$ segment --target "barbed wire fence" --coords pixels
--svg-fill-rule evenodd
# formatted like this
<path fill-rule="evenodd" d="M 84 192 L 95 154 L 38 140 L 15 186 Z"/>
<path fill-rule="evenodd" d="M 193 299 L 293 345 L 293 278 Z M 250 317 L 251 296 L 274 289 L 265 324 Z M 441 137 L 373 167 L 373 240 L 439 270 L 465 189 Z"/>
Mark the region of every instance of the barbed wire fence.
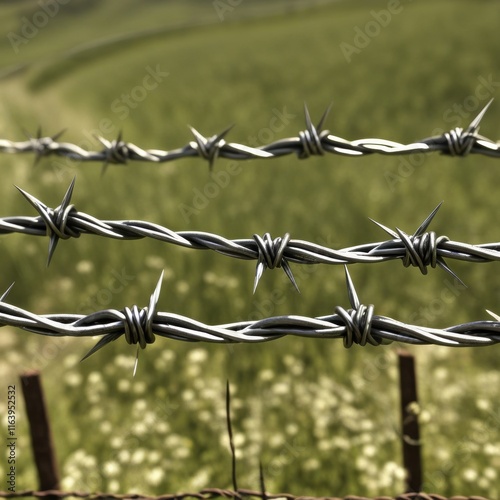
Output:
<path fill-rule="evenodd" d="M 6 298 L 12 286 L 0 297 L 0 326 L 10 326 L 36 334 L 54 337 L 102 337 L 83 359 L 124 335 L 128 344 L 138 346 L 134 374 L 137 368 L 139 349 L 153 343 L 158 336 L 177 341 L 222 343 L 245 343 L 266 342 L 290 335 L 311 338 L 342 339 L 345 347 L 396 343 L 417 345 L 430 344 L 458 347 L 500 344 L 500 316 L 488 311 L 494 320 L 475 321 L 439 329 L 407 324 L 374 313 L 374 306 L 361 303 L 346 267 L 355 263 L 379 263 L 400 259 L 405 267 L 417 267 L 425 275 L 430 268 L 440 267 L 462 283 L 444 259 L 453 259 L 471 262 L 491 262 L 500 260 L 500 243 L 470 244 L 453 241 L 428 229 L 441 204 L 434 209 L 413 233 L 408 234 L 398 228 L 393 230 L 374 220 L 392 239 L 335 250 L 309 241 L 292 239 L 289 233 L 273 239 L 269 233 L 247 239 L 230 240 L 219 235 L 198 231 L 175 231 L 151 222 L 130 220 L 122 221 L 101 220 L 78 210 L 70 203 L 76 181 L 72 181 L 59 207 L 51 208 L 19 187 L 21 193 L 40 215 L 35 217 L 15 216 L 0 218 L 0 234 L 22 233 L 28 235 L 49 237 L 48 265 L 60 239 L 78 238 L 83 234 L 126 240 L 150 238 L 191 249 L 211 250 L 229 257 L 257 261 L 253 288 L 254 292 L 265 269 L 282 268 L 294 287 L 299 290 L 290 264 L 315 264 L 344 265 L 350 307 L 335 306 L 332 314 L 314 318 L 294 315 L 270 317 L 256 321 L 243 321 L 218 325 L 208 325 L 194 319 L 157 310 L 163 274 L 160 278 L 147 306 L 141 308 L 136 305 L 119 310 L 109 309 L 88 314 L 37 314 L 7 303 Z M 212 137 L 205 137 L 191 127 L 195 139 L 183 147 L 169 151 L 143 148 L 122 140 L 121 133 L 115 141 L 97 137 L 104 147 L 103 151 L 88 151 L 74 144 L 58 142 L 62 132 L 50 137 L 42 136 L 41 131 L 21 142 L 0 139 L 0 153 L 35 153 L 35 162 L 52 154 L 83 162 L 104 162 L 104 166 L 139 161 L 162 163 L 183 158 L 200 157 L 208 161 L 211 171 L 217 158 L 244 160 L 259 158 L 274 158 L 294 154 L 303 159 L 327 153 L 349 156 L 361 156 L 373 154 L 397 155 L 438 152 L 455 156 L 477 154 L 500 158 L 500 144 L 478 134 L 480 123 L 491 103 L 491 99 L 466 129 L 459 128 L 409 144 L 402 144 L 382 139 L 363 139 L 351 141 L 335 136 L 322 129 L 330 108 L 325 111 L 316 127 L 305 106 L 306 128 L 296 137 L 281 139 L 261 147 L 225 142 L 231 127 Z M 230 415 L 229 388 L 226 395 L 227 424 L 232 458 L 232 489 L 207 488 L 198 492 L 152 497 L 138 494 L 128 495 L 60 491 L 57 478 L 51 486 L 41 480 L 39 490 L 0 492 L 0 498 L 47 498 L 54 500 L 70 497 L 99 499 L 152 498 L 158 499 L 193 498 L 202 500 L 220 497 L 284 498 L 294 500 L 306 498 L 289 494 L 267 494 L 261 467 L 260 490 L 239 489 L 236 480 L 236 462 Z M 443 496 L 417 493 L 422 480 L 418 418 L 409 408 L 417 401 L 415 372 L 411 355 L 400 353 L 400 381 L 403 458 L 407 473 L 407 490 L 411 492 L 395 497 L 402 500 L 444 500 Z M 50 435 L 48 417 L 44 417 L 46 430 L 38 434 Z M 34 442 L 33 447 L 39 472 L 41 467 Z M 40 420 L 38 412 L 33 412 L 29 420 Z M 38 394 L 37 399 L 43 403 L 43 397 Z"/>
<path fill-rule="evenodd" d="M 130 161 L 162 163 L 185 158 L 200 157 L 208 161 L 211 171 L 217 158 L 225 158 L 233 160 L 268 159 L 294 154 L 303 159 L 327 153 L 353 157 L 376 154 L 391 155 L 408 155 L 414 153 L 430 153 L 437 152 L 453 156 L 465 156 L 469 154 L 477 154 L 500 158 L 500 141 L 496 142 L 478 134 L 480 123 L 493 100 L 491 99 L 466 129 L 457 127 L 440 135 L 433 136 L 408 144 L 404 144 L 385 139 L 367 138 L 350 141 L 331 134 L 329 130 L 323 128 L 331 106 L 324 112 L 316 127 L 312 121 L 306 105 L 305 114 L 306 128 L 295 137 L 280 139 L 269 144 L 256 147 L 226 141 L 225 138 L 233 127 L 229 127 L 217 134 L 206 137 L 192 127 L 189 127 L 195 139 L 182 147 L 173 150 L 147 149 L 123 140 L 121 132 L 114 141 L 97 135 L 96 139 L 103 145 L 102 151 L 89 151 L 75 144 L 58 141 L 65 129 L 52 136 L 43 136 L 40 127 L 35 137 L 26 133 L 28 141 L 14 141 L 0 138 L 0 152 L 9 153 L 35 153 L 35 164 L 43 157 L 55 155 L 83 162 L 104 162 L 104 171 L 111 164 L 125 164 Z"/>

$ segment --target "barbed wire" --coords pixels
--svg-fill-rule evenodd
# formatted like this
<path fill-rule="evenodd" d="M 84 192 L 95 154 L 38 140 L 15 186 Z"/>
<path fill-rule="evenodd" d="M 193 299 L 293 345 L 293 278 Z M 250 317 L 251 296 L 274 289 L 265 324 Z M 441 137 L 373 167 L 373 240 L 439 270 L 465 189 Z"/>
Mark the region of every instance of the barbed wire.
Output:
<path fill-rule="evenodd" d="M 132 143 L 123 141 L 121 131 L 116 140 L 109 140 L 100 136 L 95 137 L 103 146 L 102 151 L 89 151 L 75 144 L 57 141 L 65 130 L 51 136 L 43 136 L 40 127 L 35 137 L 27 134 L 28 140 L 18 142 L 0 138 L 0 152 L 9 153 L 35 153 L 35 164 L 43 157 L 56 155 L 84 162 L 104 162 L 104 169 L 110 164 L 126 164 L 129 160 L 158 163 L 168 162 L 182 158 L 200 157 L 208 161 L 211 171 L 217 157 L 235 160 L 246 160 L 258 158 L 276 158 L 291 154 L 295 154 L 302 159 L 327 153 L 349 156 L 361 156 L 375 154 L 395 155 L 438 152 L 454 156 L 465 156 L 469 154 L 480 154 L 500 158 L 500 141 L 495 142 L 478 134 L 480 123 L 493 99 L 491 99 L 466 129 L 457 127 L 440 135 L 432 136 L 410 144 L 405 144 L 383 139 L 368 138 L 350 141 L 331 134 L 328 130 L 322 130 L 331 106 L 327 108 L 316 127 L 313 123 L 306 105 L 305 112 L 306 128 L 295 137 L 280 139 L 269 144 L 256 147 L 236 143 L 226 142 L 225 138 L 232 126 L 213 136 L 205 137 L 192 127 L 189 127 L 195 139 L 182 147 L 168 151 L 157 149 L 144 149 Z"/>
<path fill-rule="evenodd" d="M 0 491 L 0 498 L 21 498 L 26 497 L 41 498 L 52 497 L 62 499 L 70 497 L 83 498 L 89 498 L 95 500 L 104 500 L 108 499 L 121 500 L 129 499 L 144 500 L 159 500 L 192 499 L 208 500 L 215 498 L 236 498 L 241 499 L 247 497 L 266 499 L 277 499 L 282 498 L 286 500 L 326 500 L 452 500 L 459 497 L 448 498 L 438 494 L 432 494 L 421 492 L 413 492 L 401 494 L 394 497 L 385 496 L 370 498 L 351 495 L 344 497 L 336 497 L 324 496 L 320 497 L 306 496 L 298 496 L 288 493 L 271 494 L 247 489 L 239 489 L 238 491 L 216 488 L 207 488 L 197 492 L 190 492 L 171 494 L 166 494 L 158 496 L 151 496 L 133 493 L 129 494 L 96 493 L 78 492 L 64 492 L 56 490 L 42 491 L 25 490 L 18 492 L 6 492 Z M 459 496 L 460 500 L 487 500 L 486 498 L 475 496 Z"/>
<path fill-rule="evenodd" d="M 347 310 L 340 306 L 335 307 L 334 314 L 313 318 L 295 315 L 276 316 L 254 321 L 243 321 L 211 326 L 190 318 L 172 313 L 156 312 L 163 276 L 163 271 L 147 307 L 140 309 L 135 305 L 131 308 L 126 307 L 122 310 L 110 309 L 95 312 L 88 315 L 68 314 L 52 314 L 38 315 L 7 303 L 5 299 L 12 286 L 0 297 L 0 326 L 13 326 L 33 333 L 54 337 L 102 337 L 82 360 L 93 354 L 106 345 L 124 335 L 128 344 L 137 346 L 137 352 L 155 341 L 155 335 L 173 340 L 193 342 L 230 343 L 251 343 L 266 342 L 288 336 L 298 336 L 308 338 L 343 339 L 344 347 L 387 344 L 394 341 L 419 345 L 431 344 L 455 347 L 469 347 L 493 345 L 500 342 L 500 316 L 488 311 L 496 321 L 476 321 L 440 329 L 405 324 L 391 318 L 374 314 L 374 305 L 361 305 L 346 266 L 346 281 L 351 308 Z"/>
<path fill-rule="evenodd" d="M 385 241 L 363 244 L 337 250 L 308 241 L 291 239 L 289 233 L 274 239 L 266 232 L 263 237 L 254 234 L 252 239 L 239 239 L 231 240 L 212 233 L 196 231 L 184 231 L 176 232 L 151 222 L 132 220 L 100 220 L 77 209 L 70 203 L 75 184 L 74 178 L 59 205 L 53 210 L 35 197 L 19 188 L 22 194 L 40 215 L 36 217 L 18 216 L 0 218 L 0 234 L 20 233 L 38 236 L 49 236 L 48 264 L 50 263 L 59 239 L 79 238 L 83 233 L 116 239 L 127 240 L 150 238 L 192 249 L 209 250 L 234 258 L 248 260 L 257 260 L 254 284 L 254 293 L 264 271 L 281 267 L 297 290 L 299 290 L 289 263 L 342 265 L 358 263 L 375 263 L 400 259 L 405 267 L 418 267 L 422 274 L 427 274 L 429 268 L 441 267 L 461 282 L 457 275 L 448 267 L 445 258 L 481 263 L 500 261 L 500 242 L 475 245 L 452 241 L 446 236 L 437 236 L 434 231 L 427 232 L 428 227 L 439 210 L 441 203 L 433 210 L 411 235 L 398 228 L 393 230 L 371 219 L 376 224 L 390 235 L 393 239 Z"/>
<path fill-rule="evenodd" d="M 276 499 L 293 500 L 455 500 L 489 500 L 483 497 L 475 496 L 446 497 L 438 494 L 415 492 L 404 493 L 393 497 L 385 496 L 370 498 L 351 495 L 343 497 L 324 496 L 320 497 L 306 496 L 298 496 L 288 493 L 279 493 L 275 494 L 247 489 L 230 490 L 217 488 L 206 488 L 197 492 L 185 492 L 152 496 L 135 493 L 126 494 L 104 493 L 97 492 L 93 493 L 87 492 L 50 490 L 44 491 L 26 490 L 13 492 L 7 491 L 0 491 L 0 498 L 54 498 L 62 500 L 70 497 L 94 500 L 124 500 L 128 499 L 139 500 L 182 500 L 186 499 L 209 500 L 216 498 L 235 498 L 241 500 L 245 498 L 256 498 L 272 500 Z"/>

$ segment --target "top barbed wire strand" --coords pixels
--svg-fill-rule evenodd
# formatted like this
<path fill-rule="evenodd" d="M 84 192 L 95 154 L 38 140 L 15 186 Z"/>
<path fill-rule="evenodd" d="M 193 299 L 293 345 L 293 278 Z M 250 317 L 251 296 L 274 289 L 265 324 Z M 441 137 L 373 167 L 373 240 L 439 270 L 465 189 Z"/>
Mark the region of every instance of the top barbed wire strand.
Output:
<path fill-rule="evenodd" d="M 469 154 L 480 154 L 500 158 L 500 144 L 478 134 L 480 123 L 493 99 L 491 99 L 466 129 L 457 127 L 440 135 L 433 136 L 410 144 L 404 144 L 382 139 L 369 138 L 350 141 L 333 135 L 327 130 L 322 129 L 330 108 L 325 111 L 316 127 L 312 122 L 307 107 L 305 107 L 306 129 L 299 132 L 298 137 L 286 138 L 258 147 L 226 142 L 225 138 L 232 126 L 217 134 L 207 138 L 190 126 L 195 140 L 180 148 L 169 151 L 154 149 L 144 149 L 132 143 L 123 141 L 120 133 L 117 139 L 109 140 L 99 136 L 96 137 L 105 148 L 100 151 L 88 151 L 77 145 L 58 141 L 63 131 L 51 137 L 42 135 L 40 128 L 36 137 L 28 136 L 28 140 L 17 142 L 0 138 L 0 152 L 11 153 L 32 153 L 36 155 L 35 162 L 50 155 L 57 155 L 84 162 L 104 162 L 104 168 L 109 164 L 125 164 L 128 160 L 161 163 L 183 158 L 201 157 L 209 162 L 210 170 L 218 157 L 236 160 L 246 160 L 258 158 L 274 158 L 295 153 L 300 158 L 329 153 L 350 156 L 362 156 L 376 153 L 390 155 L 438 152 L 454 156 L 465 156 Z"/>

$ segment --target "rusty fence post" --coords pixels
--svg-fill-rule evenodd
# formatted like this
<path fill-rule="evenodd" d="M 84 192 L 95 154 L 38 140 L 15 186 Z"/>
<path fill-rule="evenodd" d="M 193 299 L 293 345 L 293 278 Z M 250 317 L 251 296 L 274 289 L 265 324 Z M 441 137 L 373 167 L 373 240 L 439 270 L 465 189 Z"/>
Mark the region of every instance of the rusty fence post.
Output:
<path fill-rule="evenodd" d="M 30 430 L 31 440 L 35 464 L 37 469 L 39 485 L 39 489 L 43 491 L 52 490 L 59 490 L 60 483 L 49 419 L 46 406 L 39 372 L 34 370 L 23 372 L 20 376 L 21 383 Z"/>
<path fill-rule="evenodd" d="M 420 432 L 418 418 L 418 405 L 417 387 L 414 356 L 406 351 L 402 350 L 398 352 L 400 380 L 401 414 L 402 418 L 402 446 L 404 467 L 406 470 L 406 492 L 417 492 L 421 491 L 422 483 L 422 464 L 421 453 Z"/>

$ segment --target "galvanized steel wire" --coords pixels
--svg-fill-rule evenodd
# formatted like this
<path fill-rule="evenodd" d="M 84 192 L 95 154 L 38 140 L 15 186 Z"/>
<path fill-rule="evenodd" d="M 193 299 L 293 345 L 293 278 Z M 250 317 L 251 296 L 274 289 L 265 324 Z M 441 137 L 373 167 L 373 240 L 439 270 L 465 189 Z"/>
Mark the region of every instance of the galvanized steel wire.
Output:
<path fill-rule="evenodd" d="M 440 267 L 459 279 L 447 265 L 445 258 L 480 263 L 500 261 L 500 242 L 475 245 L 453 241 L 446 236 L 427 230 L 441 205 L 437 206 L 411 235 L 398 228 L 393 230 L 377 222 L 373 221 L 391 236 L 389 240 L 363 244 L 337 250 L 308 241 L 292 239 L 289 233 L 273 239 L 268 232 L 262 237 L 254 233 L 253 238 L 231 240 L 219 235 L 200 231 L 174 231 L 155 223 L 136 220 L 100 220 L 95 217 L 79 211 L 70 203 L 75 183 L 73 179 L 60 205 L 54 209 L 49 207 L 30 194 L 18 188 L 25 198 L 39 213 L 38 217 L 18 216 L 0 218 L 0 234 L 19 233 L 38 236 L 49 236 L 49 263 L 60 239 L 78 238 L 83 234 L 91 234 L 115 239 L 126 240 L 150 238 L 191 249 L 211 250 L 229 257 L 247 260 L 257 260 L 254 284 L 254 291 L 265 269 L 281 268 L 298 290 L 290 264 L 317 264 L 342 265 L 358 263 L 376 263 L 400 259 L 405 267 L 418 267 L 423 274 L 427 274 L 429 268 Z"/>
<path fill-rule="evenodd" d="M 405 324 L 390 318 L 374 314 L 374 305 L 361 305 L 346 267 L 346 280 L 351 308 L 335 307 L 334 314 L 313 318 L 295 315 L 276 316 L 254 321 L 243 321 L 212 326 L 190 318 L 173 313 L 157 312 L 157 308 L 163 276 L 163 272 L 147 306 L 141 309 L 135 305 L 131 308 L 126 307 L 122 310 L 110 309 L 95 312 L 88 315 L 68 314 L 54 314 L 38 315 L 7 303 L 5 299 L 10 288 L 0 298 L 0 326 L 13 326 L 33 333 L 54 337 L 102 337 L 83 359 L 91 355 L 109 343 L 124 336 L 128 344 L 143 348 L 154 342 L 156 336 L 174 340 L 193 342 L 228 343 L 251 343 L 266 342 L 288 336 L 328 339 L 342 339 L 344 347 L 386 344 L 394 341 L 416 345 L 433 344 L 454 347 L 471 347 L 492 345 L 500 342 L 500 318 L 493 313 L 494 321 L 476 321 L 440 329 Z"/>
<path fill-rule="evenodd" d="M 438 494 L 419 492 L 404 493 L 393 497 L 386 496 L 370 498 L 351 495 L 345 497 L 329 496 L 316 497 L 308 496 L 297 496 L 290 493 L 280 493 L 276 494 L 241 488 L 236 491 L 218 488 L 206 488 L 198 492 L 181 492 L 173 494 L 165 494 L 157 496 L 144 495 L 139 493 L 123 494 L 110 493 L 50 490 L 45 491 L 25 490 L 13 492 L 5 491 L 0 491 L 0 498 L 38 498 L 42 499 L 49 498 L 62 500 L 70 497 L 93 500 L 126 500 L 130 499 L 137 500 L 210 500 L 218 498 L 232 498 L 236 499 L 251 498 L 266 500 L 282 499 L 287 500 L 487 500 L 486 498 L 475 496 L 446 497 Z"/>
<path fill-rule="evenodd" d="M 302 159 L 327 153 L 348 156 L 361 156 L 374 154 L 395 155 L 406 155 L 414 153 L 425 153 L 440 152 L 447 155 L 462 156 L 477 154 L 500 158 L 500 141 L 496 142 L 478 134 L 480 123 L 492 101 L 491 99 L 467 128 L 457 127 L 440 135 L 433 136 L 408 144 L 404 144 L 384 139 L 368 138 L 350 141 L 332 134 L 323 128 L 330 106 L 325 112 L 316 126 L 312 123 L 308 109 L 305 107 L 306 128 L 295 137 L 281 139 L 266 145 L 255 147 L 226 141 L 225 138 L 232 127 L 210 137 L 205 137 L 194 128 L 189 127 L 195 139 L 182 147 L 173 150 L 145 149 L 130 142 L 124 142 L 121 132 L 117 139 L 111 140 L 98 136 L 96 137 L 103 146 L 102 151 L 89 151 L 75 144 L 58 141 L 64 130 L 52 136 L 42 136 L 40 128 L 36 136 L 28 135 L 27 141 L 14 141 L 0 138 L 0 152 L 9 153 L 34 153 L 37 161 L 44 157 L 53 155 L 60 156 L 83 162 L 104 162 L 105 167 L 109 164 L 125 164 L 129 161 L 136 161 L 162 163 L 184 158 L 200 157 L 207 160 L 211 170 L 217 157 L 240 160 L 275 158 L 291 154 L 295 154 Z"/>

